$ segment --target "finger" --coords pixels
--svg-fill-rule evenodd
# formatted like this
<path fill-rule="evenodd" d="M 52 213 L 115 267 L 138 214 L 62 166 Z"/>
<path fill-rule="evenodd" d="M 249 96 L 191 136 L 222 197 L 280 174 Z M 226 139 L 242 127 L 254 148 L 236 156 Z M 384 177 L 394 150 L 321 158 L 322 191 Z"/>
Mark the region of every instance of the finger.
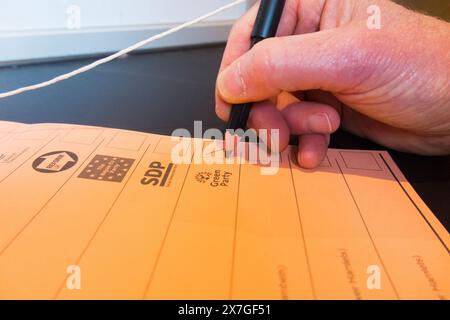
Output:
<path fill-rule="evenodd" d="M 300 102 L 291 105 L 284 109 L 282 113 L 291 133 L 297 135 L 312 134 L 312 133 L 325 135 L 334 133 L 340 127 L 340 117 L 337 111 L 332 107 L 328 105 L 312 102 Z"/>
<path fill-rule="evenodd" d="M 329 136 L 323 135 L 304 135 L 300 137 L 299 142 L 299 148 L 297 157 L 299 165 L 303 168 L 308 169 L 313 169 L 321 165 L 326 156 L 330 140 Z"/>
<path fill-rule="evenodd" d="M 224 121 L 228 121 L 230 115 L 231 109 L 232 108 L 230 104 L 222 100 L 219 95 L 218 91 L 216 88 L 215 95 L 215 110 L 216 114 L 219 118 L 220 119 Z"/>
<path fill-rule="evenodd" d="M 228 38 L 221 65 L 220 70 L 222 70 L 250 49 L 251 35 L 259 8 L 259 1 L 241 18 L 234 24 Z M 288 0 L 286 3 L 277 32 L 277 37 L 283 36 L 292 35 L 298 22 L 297 3 L 300 0 Z"/>
<path fill-rule="evenodd" d="M 251 39 L 250 37 L 257 12 L 259 4 L 255 4 L 245 15 L 235 22 L 230 32 L 225 49 L 220 67 L 220 71 L 231 64 L 232 62 L 250 49 L 250 45 Z"/>
<path fill-rule="evenodd" d="M 305 100 L 324 104 L 331 106 L 337 110 L 339 114 L 341 113 L 342 109 L 342 104 L 332 93 L 319 90 L 312 90 L 304 92 Z"/>
<path fill-rule="evenodd" d="M 248 127 L 254 129 L 259 130 L 263 129 L 267 130 L 267 137 L 260 135 L 269 148 L 274 149 L 278 149 L 280 151 L 284 150 L 289 145 L 290 134 L 288 126 L 285 120 L 280 112 L 272 102 L 268 101 L 255 104 L 251 111 L 248 124 Z M 277 146 L 274 148 L 273 143 L 277 143 Z"/>
<path fill-rule="evenodd" d="M 247 13 L 234 24 L 230 33 L 224 53 L 219 71 L 220 72 L 227 67 L 234 61 L 250 49 L 250 36 L 259 5 L 255 4 Z M 216 87 L 216 95 L 215 93 L 216 101 L 216 113 L 219 118 L 225 121 L 228 121 L 231 105 L 223 101 L 220 97 Z"/>
<path fill-rule="evenodd" d="M 362 137 L 389 148 L 404 152 L 413 152 L 417 154 L 428 155 L 437 155 L 448 154 L 448 152 L 443 152 L 442 146 L 444 145 L 442 136 L 437 135 L 437 136 L 432 135 L 426 136 L 416 134 L 412 131 L 399 128 L 375 120 L 357 112 L 345 106 L 342 113 L 342 125 L 343 129 L 358 136 Z"/>
<path fill-rule="evenodd" d="M 369 60 L 370 44 L 361 48 L 359 40 L 364 33 L 360 25 L 356 27 L 346 27 L 302 35 L 268 39 L 262 42 L 236 60 L 219 74 L 217 87 L 219 95 L 226 101 L 230 103 L 241 103 L 251 101 L 260 101 L 276 95 L 283 91 L 293 92 L 297 91 L 318 89 L 334 92 L 342 92 L 359 84 L 373 71 L 376 65 Z"/>
<path fill-rule="evenodd" d="M 230 33 L 224 53 L 220 69 L 221 71 L 230 65 L 234 61 L 245 53 L 250 49 L 251 35 L 256 17 L 259 7 L 259 3 L 257 3 L 240 19 L 235 23 Z M 277 33 L 277 36 L 292 35 L 297 25 L 298 18 L 297 5 L 298 0 L 287 0 L 280 23 Z M 231 106 L 220 98 L 220 97 L 216 88 L 216 113 L 221 120 L 228 121 Z"/>
<path fill-rule="evenodd" d="M 295 30 L 294 34 L 304 34 L 319 31 L 320 27 L 321 17 L 325 3 L 327 1 L 307 0 L 298 0 L 298 6 L 297 11 L 299 15 L 299 21 Z"/>

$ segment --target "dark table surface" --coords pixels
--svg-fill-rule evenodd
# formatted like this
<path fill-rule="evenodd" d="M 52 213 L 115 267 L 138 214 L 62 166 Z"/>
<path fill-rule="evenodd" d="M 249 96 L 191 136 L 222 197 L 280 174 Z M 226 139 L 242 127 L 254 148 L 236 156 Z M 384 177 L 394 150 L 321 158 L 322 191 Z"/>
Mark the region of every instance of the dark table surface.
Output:
<path fill-rule="evenodd" d="M 108 64 L 82 75 L 51 87 L 17 96 L 0 100 L 0 119 L 28 123 L 69 123 L 110 127 L 164 134 L 170 134 L 175 128 L 188 128 L 192 130 L 194 120 L 202 120 L 205 128 L 224 128 L 224 124 L 216 118 L 214 111 L 214 93 L 215 79 L 223 50 L 223 45 L 209 47 L 172 50 L 133 55 Z M 418 193 L 447 229 L 450 230 L 450 156 L 440 157 L 424 157 L 396 152 L 389 150 L 395 161 Z M 4 67 L 0 68 L 0 92 L 46 80 L 52 77 L 72 70 L 94 60 L 90 58 L 77 60 Z M 352 149 L 386 149 L 344 132 L 338 132 L 332 138 L 332 147 Z"/>

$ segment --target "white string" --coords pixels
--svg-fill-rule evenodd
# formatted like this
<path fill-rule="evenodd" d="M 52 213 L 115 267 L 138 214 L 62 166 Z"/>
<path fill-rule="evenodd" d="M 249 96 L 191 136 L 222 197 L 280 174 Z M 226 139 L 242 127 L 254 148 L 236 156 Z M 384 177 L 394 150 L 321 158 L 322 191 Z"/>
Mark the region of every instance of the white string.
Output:
<path fill-rule="evenodd" d="M 133 51 L 146 45 L 152 42 L 160 39 L 207 19 L 242 3 L 247 0 L 237 0 L 232 2 L 206 14 L 195 19 L 177 26 L 139 42 L 131 46 L 109 56 L 101 59 L 68 73 L 56 77 L 50 80 L 37 84 L 24 87 L 3 93 L 0 93 L 0 99 L 43 88 L 68 79 L 93 69 L 103 64 L 107 63 Z"/>

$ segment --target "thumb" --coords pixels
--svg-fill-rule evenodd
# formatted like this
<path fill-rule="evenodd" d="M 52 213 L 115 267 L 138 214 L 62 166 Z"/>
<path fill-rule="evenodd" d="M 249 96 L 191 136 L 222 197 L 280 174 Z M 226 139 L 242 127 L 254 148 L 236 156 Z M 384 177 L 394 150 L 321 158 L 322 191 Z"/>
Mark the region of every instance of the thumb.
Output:
<path fill-rule="evenodd" d="M 222 99 L 229 103 L 240 103 L 252 101 L 261 101 L 277 95 L 282 91 L 295 92 L 293 91 L 320 89 L 326 91 L 341 93 L 359 84 L 372 73 L 376 63 L 373 53 L 374 46 L 368 38 L 367 29 L 359 25 L 349 25 L 349 26 L 308 34 L 267 39 L 259 43 L 251 50 L 236 60 L 219 74 L 217 84 L 217 90 Z"/>

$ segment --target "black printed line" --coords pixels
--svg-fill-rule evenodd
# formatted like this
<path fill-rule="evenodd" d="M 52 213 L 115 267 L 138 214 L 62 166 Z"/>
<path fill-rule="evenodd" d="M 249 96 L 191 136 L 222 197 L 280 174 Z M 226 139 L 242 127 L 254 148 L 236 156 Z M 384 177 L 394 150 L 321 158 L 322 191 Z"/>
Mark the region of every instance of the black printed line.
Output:
<path fill-rule="evenodd" d="M 65 135 L 61 137 L 60 142 L 65 143 L 75 144 L 80 145 L 89 146 L 93 145 L 98 138 L 102 135 L 105 130 L 98 128 L 86 127 L 80 126 L 82 127 L 72 127 Z M 100 131 L 94 139 L 90 143 L 86 143 L 68 140 L 63 140 L 66 139 L 74 130 L 92 130 L 92 131 L 96 130 L 96 131 L 100 130 Z"/>
<path fill-rule="evenodd" d="M 445 243 L 438 233 L 433 227 L 431 223 L 428 220 L 419 207 L 412 198 L 401 183 L 384 157 L 380 152 L 379 154 L 380 156 L 383 161 L 387 167 L 391 174 L 395 179 L 405 194 L 409 199 L 414 206 L 425 221 L 429 227 L 433 232 L 439 241 L 444 247 L 448 253 L 450 252 L 448 247 L 447 247 Z"/>
<path fill-rule="evenodd" d="M 152 153 L 158 153 L 156 151 L 159 145 L 163 138 L 164 137 L 160 137 L 158 141 L 155 145 L 154 149 L 153 149 Z"/>
<path fill-rule="evenodd" d="M 169 177 L 172 172 L 174 165 L 175 164 L 170 163 L 167 167 L 166 171 L 161 181 L 160 186 L 163 187 L 165 186 Z"/>
<path fill-rule="evenodd" d="M 57 138 L 58 138 L 59 134 L 56 135 L 56 136 L 51 139 L 40 148 L 23 162 L 17 167 L 12 171 L 5 177 L 1 180 L 0 181 L 1 184 L 3 182 L 8 178 L 14 173 L 26 164 L 30 159 L 34 157 L 39 153 L 40 153 L 42 149 L 43 149 L 47 146 Z"/>
<path fill-rule="evenodd" d="M 134 168 L 123 185 L 120 191 L 115 198 L 111 205 L 102 219 L 91 237 L 75 262 L 75 265 L 80 265 L 82 259 L 92 243 L 103 225 L 109 216 L 112 210 L 123 193 L 124 190 L 130 181 L 133 175 L 139 166 L 145 156 L 147 152 L 150 147 L 151 143 L 149 144 L 139 160 Z M 67 276 L 57 290 L 55 294 L 53 299 L 55 300 L 61 292 L 67 280 Z"/>
<path fill-rule="evenodd" d="M 13 138 L 13 136 L 22 132 L 18 131 L 16 133 L 16 129 L 20 129 L 24 127 L 20 124 L 17 124 L 14 128 L 9 130 L 10 131 L 0 131 L 0 134 L 4 134 L 4 136 L 0 138 L 0 144 L 2 144 Z M 0 120 L 0 126 L 2 121 L 1 122 Z"/>
<path fill-rule="evenodd" d="M 339 151 L 340 156 L 344 163 L 347 169 L 354 170 L 377 171 L 375 172 L 378 172 L 383 171 L 373 154 L 369 152 L 365 152 L 351 151 L 352 152 L 346 151 Z M 345 159 L 346 158 L 342 155 L 345 153 L 362 154 L 369 154 L 375 162 L 378 168 L 379 169 L 371 169 L 360 167 L 350 167 Z"/>
<path fill-rule="evenodd" d="M 360 208 L 349 185 L 344 173 L 337 159 L 335 159 L 336 162 L 339 169 L 344 180 L 348 190 L 359 213 L 361 219 L 372 244 L 377 255 L 381 262 L 382 266 L 385 271 L 389 281 L 392 287 L 397 298 L 398 299 L 400 300 L 400 297 L 391 277 L 388 271 L 376 245 L 370 233 L 369 229 L 360 209 Z"/>
<path fill-rule="evenodd" d="M 149 290 L 155 273 L 165 244 L 167 238 L 174 218 L 176 209 L 177 209 L 187 178 L 189 172 L 191 167 L 192 161 L 192 157 L 190 162 L 179 193 L 173 210 L 166 230 L 160 247 L 152 270 L 149 277 L 147 284 L 144 291 L 142 299 L 145 300 L 146 296 L 147 295 Z"/>
<path fill-rule="evenodd" d="M 106 146 L 107 148 L 120 150 L 136 152 L 139 152 L 145 144 L 147 140 L 149 135 L 148 134 L 140 133 L 130 133 L 126 131 L 125 132 L 121 131 L 118 131 L 111 139 Z M 138 136 L 143 139 L 138 148 L 134 148 L 118 147 L 111 146 L 111 143 L 116 139 L 119 134 L 123 134 L 124 133 L 131 135 Z"/>
<path fill-rule="evenodd" d="M 36 214 L 31 217 L 31 218 L 19 231 L 6 245 L 1 251 L 0 249 L 0 257 L 24 231 L 37 217 L 43 210 L 54 198 L 64 187 L 72 178 L 77 172 L 79 168 L 83 167 L 86 162 L 98 148 L 104 141 L 106 139 L 103 139 L 97 146 L 76 169 L 75 167 L 73 172 L 69 177 L 58 189 L 44 204 L 37 212 Z"/>
<path fill-rule="evenodd" d="M 310 281 L 311 288 L 313 293 L 313 297 L 316 301 L 317 299 L 316 291 L 315 289 L 313 280 L 311 267 L 306 244 L 306 240 L 300 212 L 299 201 L 297 194 L 293 173 L 291 160 L 289 154 L 288 157 L 291 178 L 294 191 L 294 194 L 296 202 L 297 211 L 302 237 L 304 250 L 306 259 L 307 265 Z"/>
<path fill-rule="evenodd" d="M 240 198 L 240 187 L 241 171 L 242 165 L 243 164 L 239 163 L 239 173 L 238 178 L 237 195 L 235 212 L 234 231 L 233 243 L 232 252 L 231 271 L 230 275 L 229 296 L 230 301 L 232 298 L 233 286 L 235 267 L 235 258 L 237 241 L 238 219 L 239 200 Z"/>

